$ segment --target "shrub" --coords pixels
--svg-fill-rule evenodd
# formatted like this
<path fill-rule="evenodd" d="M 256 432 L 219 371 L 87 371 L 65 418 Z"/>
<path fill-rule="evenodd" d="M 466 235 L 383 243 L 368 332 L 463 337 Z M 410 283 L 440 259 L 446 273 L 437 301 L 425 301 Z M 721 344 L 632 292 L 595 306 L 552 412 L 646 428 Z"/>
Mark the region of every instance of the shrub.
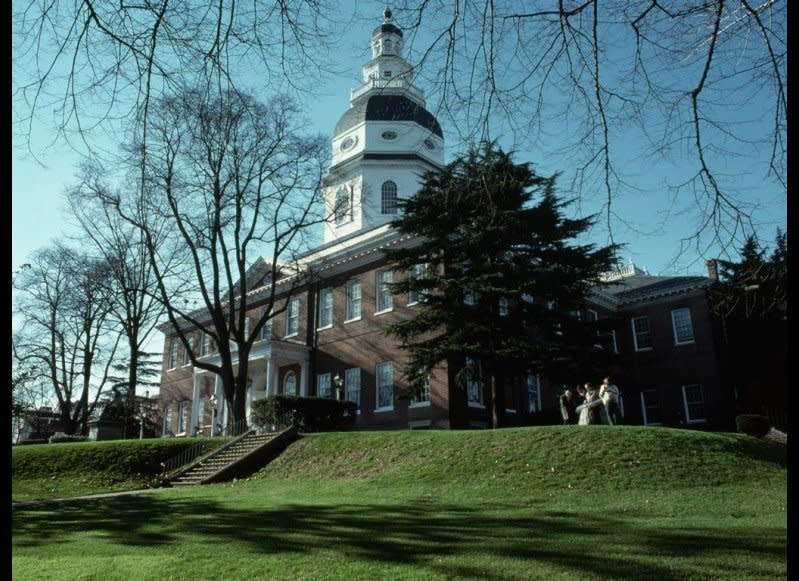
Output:
<path fill-rule="evenodd" d="M 253 424 L 261 428 L 271 429 L 278 427 L 293 425 L 299 430 L 305 432 L 335 431 L 345 429 L 354 424 L 356 418 L 357 406 L 354 402 L 333 400 L 329 398 L 276 395 L 253 402 L 252 411 Z"/>
<path fill-rule="evenodd" d="M 71 435 L 60 433 L 54 435 L 49 438 L 49 443 L 56 443 L 83 442 L 87 441 L 87 437 L 80 435 Z"/>
<path fill-rule="evenodd" d="M 771 428 L 771 424 L 768 418 L 762 415 L 752 414 L 741 414 L 736 417 L 736 425 L 738 431 L 755 437 L 762 437 L 766 435 Z"/>

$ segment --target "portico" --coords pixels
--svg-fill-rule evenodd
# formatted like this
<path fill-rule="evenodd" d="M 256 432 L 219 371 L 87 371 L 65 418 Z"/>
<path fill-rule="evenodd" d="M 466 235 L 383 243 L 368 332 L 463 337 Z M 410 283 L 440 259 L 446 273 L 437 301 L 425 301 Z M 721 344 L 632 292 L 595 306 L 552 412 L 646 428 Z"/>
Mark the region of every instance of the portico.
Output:
<path fill-rule="evenodd" d="M 252 403 L 257 400 L 284 392 L 279 382 L 281 368 L 291 367 L 298 395 L 306 398 L 309 393 L 308 382 L 310 358 L 310 350 L 307 346 L 297 342 L 271 339 L 254 342 L 248 358 L 248 380 L 246 400 L 246 415 L 249 423 L 251 415 Z M 228 433 L 232 425 L 232 415 L 223 391 L 221 378 L 212 372 L 195 367 L 193 375 L 193 386 L 191 424 L 194 434 L 220 435 Z M 203 378 L 214 377 L 213 397 L 203 396 Z M 216 352 L 203 357 L 199 360 L 218 365 L 222 359 Z M 211 421 L 204 425 L 206 400 L 212 401 L 212 407 L 207 414 Z M 237 358 L 234 362 L 234 369 L 238 368 Z"/>

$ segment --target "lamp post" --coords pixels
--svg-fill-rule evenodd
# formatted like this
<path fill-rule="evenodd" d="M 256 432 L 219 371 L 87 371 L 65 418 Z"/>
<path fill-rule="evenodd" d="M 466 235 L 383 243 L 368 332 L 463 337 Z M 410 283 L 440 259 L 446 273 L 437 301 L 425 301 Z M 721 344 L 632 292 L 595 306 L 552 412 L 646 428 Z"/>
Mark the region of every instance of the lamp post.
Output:
<path fill-rule="evenodd" d="M 210 436 L 214 436 L 215 432 L 215 426 L 216 406 L 217 400 L 216 395 L 212 394 L 209 399 L 211 410 L 210 408 L 211 421 Z"/>
<path fill-rule="evenodd" d="M 144 408 L 143 402 L 140 402 L 139 409 L 140 430 L 139 431 L 139 440 L 143 439 L 143 434 L 144 420 L 146 416 L 146 411 Z M 145 400 L 149 406 L 149 390 L 145 390 Z"/>
<path fill-rule="evenodd" d="M 333 379 L 333 383 L 335 388 L 336 396 L 336 400 L 341 400 L 342 390 L 343 384 L 343 380 L 337 372 Z"/>

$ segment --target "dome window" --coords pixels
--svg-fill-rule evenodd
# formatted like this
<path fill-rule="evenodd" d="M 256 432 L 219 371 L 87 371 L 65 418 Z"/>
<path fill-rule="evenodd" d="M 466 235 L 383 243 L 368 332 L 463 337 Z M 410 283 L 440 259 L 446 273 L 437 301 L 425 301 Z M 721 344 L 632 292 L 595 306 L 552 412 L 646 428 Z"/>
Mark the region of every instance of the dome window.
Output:
<path fill-rule="evenodd" d="M 341 142 L 340 149 L 343 151 L 347 151 L 351 149 L 356 145 L 357 141 L 357 137 L 348 137 Z"/>
<path fill-rule="evenodd" d="M 392 215 L 397 213 L 398 206 L 397 199 L 397 187 L 395 182 L 391 181 L 387 181 L 382 184 L 381 193 L 381 213 L 384 215 Z"/>
<path fill-rule="evenodd" d="M 383 131 L 381 135 L 382 139 L 389 141 L 395 140 L 398 136 L 398 135 L 395 131 L 389 130 L 385 130 L 387 131 Z"/>
<path fill-rule="evenodd" d="M 392 75 L 392 71 L 388 70 L 384 70 L 386 71 L 383 71 L 383 76 L 386 78 L 390 78 Z"/>
<path fill-rule="evenodd" d="M 429 138 L 424 140 L 424 145 L 430 150 L 435 150 L 436 147 L 434 142 L 430 139 Z"/>

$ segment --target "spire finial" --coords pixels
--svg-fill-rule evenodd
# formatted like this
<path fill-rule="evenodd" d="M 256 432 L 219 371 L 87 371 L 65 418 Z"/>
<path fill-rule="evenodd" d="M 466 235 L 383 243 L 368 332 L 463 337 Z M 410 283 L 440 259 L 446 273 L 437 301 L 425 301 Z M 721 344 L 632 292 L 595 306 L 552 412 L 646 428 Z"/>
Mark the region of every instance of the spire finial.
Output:
<path fill-rule="evenodd" d="M 389 23 L 392 19 L 392 13 L 391 9 L 387 6 L 386 6 L 383 11 L 384 23 Z"/>

